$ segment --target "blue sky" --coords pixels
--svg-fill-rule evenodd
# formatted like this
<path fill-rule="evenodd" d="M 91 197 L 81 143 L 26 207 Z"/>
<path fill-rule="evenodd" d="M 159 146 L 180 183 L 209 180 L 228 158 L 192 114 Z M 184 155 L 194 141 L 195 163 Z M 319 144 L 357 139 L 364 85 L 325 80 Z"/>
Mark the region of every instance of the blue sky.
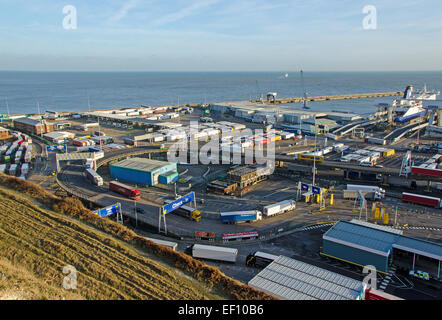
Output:
<path fill-rule="evenodd" d="M 123 1 L 73 0 L 0 0 L 0 70 L 11 70 L 162 71 L 289 71 L 303 69 L 312 71 L 407 70 L 442 70 L 442 2 L 438 0 L 316 0 L 303 1 L 275 0 L 127 0 Z M 77 7 L 78 28 L 74 30 L 63 30 L 62 23 L 65 16 L 62 11 L 67 4 Z M 377 30 L 363 30 L 362 22 L 366 15 L 362 9 L 367 5 L 374 5 L 377 10 Z"/>

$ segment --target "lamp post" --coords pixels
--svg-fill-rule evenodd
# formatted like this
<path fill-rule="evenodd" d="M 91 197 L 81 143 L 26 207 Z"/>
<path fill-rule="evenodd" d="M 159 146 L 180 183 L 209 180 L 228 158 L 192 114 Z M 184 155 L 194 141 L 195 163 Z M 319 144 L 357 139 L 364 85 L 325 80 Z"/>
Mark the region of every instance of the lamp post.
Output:
<path fill-rule="evenodd" d="M 137 205 L 137 201 L 135 197 L 134 200 L 134 205 L 135 203 L 134 207 L 136 220 L 136 228 L 138 228 L 138 218 Z M 135 185 L 136 190 L 137 189 L 137 185 Z"/>

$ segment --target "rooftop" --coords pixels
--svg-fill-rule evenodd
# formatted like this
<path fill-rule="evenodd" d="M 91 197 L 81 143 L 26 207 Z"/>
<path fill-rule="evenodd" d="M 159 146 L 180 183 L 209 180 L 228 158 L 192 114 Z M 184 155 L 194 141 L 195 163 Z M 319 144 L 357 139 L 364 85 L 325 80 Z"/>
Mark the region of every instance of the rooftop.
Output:
<path fill-rule="evenodd" d="M 280 256 L 251 280 L 248 284 L 253 287 L 284 300 L 355 300 L 359 298 L 364 289 L 363 283 L 347 277 L 288 257 Z"/>
<path fill-rule="evenodd" d="M 130 158 L 111 165 L 113 167 L 126 168 L 134 170 L 143 171 L 154 171 L 158 169 L 167 165 L 174 164 L 172 163 L 163 161 L 144 159 L 146 158 Z"/>
<path fill-rule="evenodd" d="M 340 221 L 336 224 L 324 234 L 323 239 L 346 245 L 351 247 L 386 256 L 390 254 L 391 249 L 395 248 L 442 261 L 442 245 L 425 240 L 403 236 L 403 232 L 389 227 L 381 226 L 366 222 L 355 220 L 349 222 Z"/>
<path fill-rule="evenodd" d="M 324 234 L 323 239 L 366 251 L 385 256 L 389 255 L 393 245 L 399 236 L 399 235 L 387 231 L 381 230 L 368 226 L 343 221 L 339 221 L 330 229 Z"/>

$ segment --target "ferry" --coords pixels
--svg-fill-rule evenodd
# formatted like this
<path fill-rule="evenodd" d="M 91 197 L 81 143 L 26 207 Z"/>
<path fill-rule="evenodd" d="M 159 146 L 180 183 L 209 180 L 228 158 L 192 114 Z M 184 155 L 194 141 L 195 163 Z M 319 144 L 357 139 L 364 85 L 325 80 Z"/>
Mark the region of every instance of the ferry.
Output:
<path fill-rule="evenodd" d="M 414 90 L 413 86 L 409 86 L 411 87 L 411 95 L 410 99 L 412 99 L 422 101 L 435 101 L 440 94 L 440 91 L 434 91 L 436 90 L 429 91 L 427 88 L 426 84 L 425 84 L 423 89 L 414 91 Z"/>

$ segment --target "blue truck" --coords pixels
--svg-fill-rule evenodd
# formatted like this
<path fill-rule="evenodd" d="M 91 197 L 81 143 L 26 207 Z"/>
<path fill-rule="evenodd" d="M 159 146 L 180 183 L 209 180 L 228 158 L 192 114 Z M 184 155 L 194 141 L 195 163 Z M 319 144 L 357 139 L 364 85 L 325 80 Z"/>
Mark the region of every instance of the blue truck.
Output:
<path fill-rule="evenodd" d="M 222 223 L 229 224 L 235 224 L 245 222 L 253 222 L 257 221 L 262 220 L 262 212 L 255 210 L 253 211 L 247 211 L 225 212 L 220 212 L 220 218 Z"/>

